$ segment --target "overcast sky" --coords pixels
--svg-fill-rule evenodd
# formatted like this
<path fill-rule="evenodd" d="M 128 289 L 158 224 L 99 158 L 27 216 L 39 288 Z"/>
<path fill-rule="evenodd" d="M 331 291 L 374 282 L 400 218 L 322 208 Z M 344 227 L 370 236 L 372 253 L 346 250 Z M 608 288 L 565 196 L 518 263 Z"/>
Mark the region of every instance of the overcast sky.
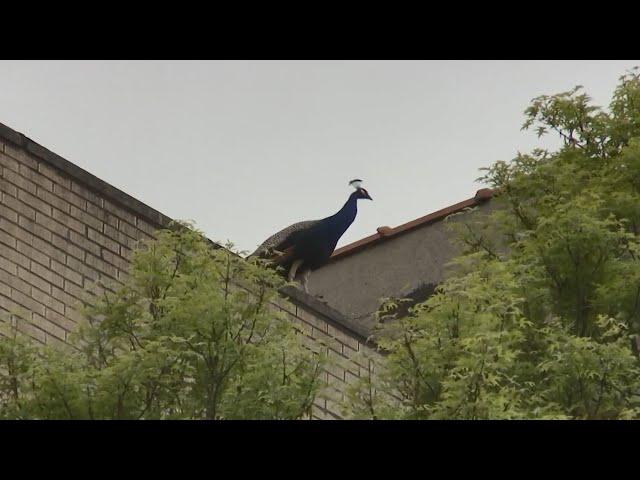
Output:
<path fill-rule="evenodd" d="M 351 192 L 348 181 L 361 177 L 374 202 L 360 201 L 358 217 L 340 241 L 339 247 L 373 233 L 379 225 L 395 226 L 473 196 L 482 185 L 475 183 L 480 168 L 541 145 L 533 132 L 520 132 L 524 110 L 533 97 L 567 90 L 580 83 L 598 104 L 606 106 L 620 75 L 639 61 L 125 61 L 0 61 L 0 121 L 172 218 L 190 219 L 214 241 L 232 240 L 239 249 L 251 250 L 274 232 L 296 221 L 322 218 L 337 212 Z M 557 139 L 549 139 L 546 146 L 557 145 Z"/>

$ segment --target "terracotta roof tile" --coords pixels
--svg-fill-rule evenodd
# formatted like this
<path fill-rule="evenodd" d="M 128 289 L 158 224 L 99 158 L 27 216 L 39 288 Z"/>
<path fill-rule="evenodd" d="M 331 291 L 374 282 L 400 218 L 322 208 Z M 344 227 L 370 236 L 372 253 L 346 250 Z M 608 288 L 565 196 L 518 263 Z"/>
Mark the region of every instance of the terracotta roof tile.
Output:
<path fill-rule="evenodd" d="M 489 200 L 494 194 L 494 190 L 488 188 L 484 188 L 477 191 L 474 197 L 429 214 L 393 228 L 387 226 L 377 227 L 377 233 L 335 250 L 331 258 L 332 261 L 344 257 L 381 242 L 385 240 L 441 220 L 452 214 L 460 211 L 466 208 L 477 206 Z"/>

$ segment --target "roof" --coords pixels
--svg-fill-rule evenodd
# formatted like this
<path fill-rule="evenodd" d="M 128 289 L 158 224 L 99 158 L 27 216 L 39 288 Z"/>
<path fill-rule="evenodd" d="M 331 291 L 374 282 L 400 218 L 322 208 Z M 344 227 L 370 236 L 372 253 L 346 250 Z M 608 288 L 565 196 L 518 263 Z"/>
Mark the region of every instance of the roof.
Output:
<path fill-rule="evenodd" d="M 378 244 L 421 227 L 443 220 L 448 216 L 468 208 L 474 207 L 486 202 L 494 196 L 495 190 L 488 188 L 484 188 L 477 191 L 474 197 L 463 201 L 416 219 L 393 228 L 386 226 L 377 227 L 377 233 L 369 236 L 357 241 L 335 250 L 331 258 L 332 261 L 341 259 L 347 256 Z"/>

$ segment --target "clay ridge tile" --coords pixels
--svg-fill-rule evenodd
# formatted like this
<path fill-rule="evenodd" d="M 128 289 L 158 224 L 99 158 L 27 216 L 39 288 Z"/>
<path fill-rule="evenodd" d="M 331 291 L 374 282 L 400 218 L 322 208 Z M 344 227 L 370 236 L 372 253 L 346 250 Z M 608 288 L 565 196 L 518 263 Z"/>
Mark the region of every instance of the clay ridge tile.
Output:
<path fill-rule="evenodd" d="M 475 196 L 471 198 L 429 214 L 398 226 L 394 228 L 386 227 L 378 227 L 377 233 L 364 238 L 333 251 L 331 261 L 344 257 L 385 240 L 401 234 L 443 219 L 452 214 L 464 210 L 462 209 L 473 207 L 481 204 L 492 198 L 495 192 L 489 188 L 485 188 L 477 191 Z"/>

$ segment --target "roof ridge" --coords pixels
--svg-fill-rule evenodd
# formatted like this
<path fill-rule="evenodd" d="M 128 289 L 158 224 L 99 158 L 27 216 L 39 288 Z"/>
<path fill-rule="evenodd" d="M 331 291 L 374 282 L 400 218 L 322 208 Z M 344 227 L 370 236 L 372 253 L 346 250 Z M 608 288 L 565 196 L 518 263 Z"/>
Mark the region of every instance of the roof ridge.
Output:
<path fill-rule="evenodd" d="M 339 259 L 390 238 L 413 230 L 418 227 L 442 220 L 448 216 L 459 211 L 479 205 L 491 199 L 495 194 L 495 190 L 490 188 L 484 188 L 476 191 L 475 196 L 418 218 L 395 227 L 382 226 L 377 228 L 377 233 L 368 236 L 335 250 L 331 257 L 331 261 Z"/>

